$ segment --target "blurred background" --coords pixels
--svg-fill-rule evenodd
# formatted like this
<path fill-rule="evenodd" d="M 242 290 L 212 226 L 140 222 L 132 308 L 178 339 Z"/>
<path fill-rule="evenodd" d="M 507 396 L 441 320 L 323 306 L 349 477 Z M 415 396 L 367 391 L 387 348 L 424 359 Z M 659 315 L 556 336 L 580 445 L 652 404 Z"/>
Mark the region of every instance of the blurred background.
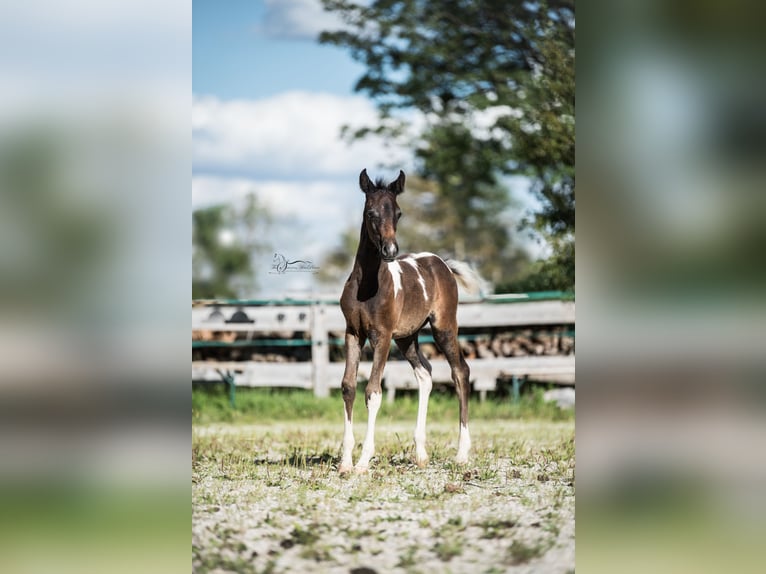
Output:
<path fill-rule="evenodd" d="M 766 482 L 764 362 L 764 176 L 766 172 L 766 86 L 760 67 L 764 39 L 754 22 L 763 20 L 763 6 L 750 2 L 621 1 L 617 2 L 579 2 L 577 145 L 579 251 L 577 261 L 578 328 L 577 501 L 577 570 L 605 572 L 754 572 L 762 568 Z"/>
<path fill-rule="evenodd" d="M 0 570 L 7 572 L 149 572 L 188 571 L 188 406 L 188 338 L 179 336 L 177 325 L 188 326 L 190 222 L 188 216 L 191 7 L 187 2 L 94 2 L 86 0 L 47 2 L 35 0 L 27 3 L 0 3 L 0 390 Z"/>
<path fill-rule="evenodd" d="M 337 291 L 346 271 L 363 200 L 355 182 L 361 168 L 390 180 L 403 168 L 408 176 L 402 249 L 429 249 L 466 259 L 478 267 L 496 290 L 574 289 L 573 2 L 486 2 L 489 17 L 475 23 L 468 2 L 432 3 L 415 27 L 410 2 L 380 2 L 361 12 L 343 2 L 263 2 L 192 3 L 184 2 L 34 2 L 0 5 L 0 276 L 2 519 L 0 566 L 4 571 L 163 571 L 188 569 L 188 297 L 255 296 Z M 756 571 L 762 557 L 765 460 L 763 201 L 766 89 L 761 63 L 763 6 L 755 2 L 580 1 L 577 6 L 580 61 L 577 71 L 580 253 L 576 271 L 579 314 L 579 360 L 577 566 L 581 571 Z M 274 253 L 315 262 L 320 274 L 269 275 Z M 189 163 L 192 167 L 192 219 L 188 218 Z"/>

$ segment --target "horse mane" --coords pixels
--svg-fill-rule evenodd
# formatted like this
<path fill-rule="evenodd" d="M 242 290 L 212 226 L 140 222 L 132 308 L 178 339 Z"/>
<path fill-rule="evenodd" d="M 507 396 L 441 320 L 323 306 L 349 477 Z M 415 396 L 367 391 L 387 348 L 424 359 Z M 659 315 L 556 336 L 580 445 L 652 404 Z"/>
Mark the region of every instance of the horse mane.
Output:
<path fill-rule="evenodd" d="M 386 184 L 384 178 L 380 177 L 377 177 L 374 182 L 374 186 L 377 188 L 381 188 L 385 189 L 386 188 Z"/>

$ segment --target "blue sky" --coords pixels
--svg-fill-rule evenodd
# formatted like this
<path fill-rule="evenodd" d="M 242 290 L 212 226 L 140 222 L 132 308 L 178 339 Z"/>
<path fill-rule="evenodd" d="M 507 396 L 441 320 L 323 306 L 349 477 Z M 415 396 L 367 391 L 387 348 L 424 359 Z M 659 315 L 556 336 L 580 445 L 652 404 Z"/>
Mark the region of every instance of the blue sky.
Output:
<path fill-rule="evenodd" d="M 378 116 L 373 103 L 365 96 L 353 93 L 353 86 L 364 70 L 345 50 L 318 44 L 316 38 L 321 30 L 340 26 L 334 16 L 322 12 L 319 0 L 287 0 L 231 1 L 193 0 L 193 77 L 192 130 L 193 138 L 192 207 L 197 208 L 215 204 L 240 202 L 252 191 L 276 218 L 268 238 L 273 248 L 255 262 L 259 291 L 250 295 L 262 297 L 297 296 L 340 291 L 341 285 L 326 287 L 314 283 L 312 274 L 294 272 L 288 276 L 269 274 L 274 251 L 290 259 L 310 259 L 318 264 L 327 251 L 339 242 L 341 232 L 358 223 L 364 199 L 357 186 L 360 169 L 367 168 L 372 177 L 395 178 L 400 168 L 411 174 L 415 163 L 409 147 L 371 138 L 351 143 L 339 138 L 344 124 L 353 128 L 374 125 Z M 411 116 L 411 129 L 416 132 L 426 119 L 414 112 Z"/>
<path fill-rule="evenodd" d="M 352 94 L 354 82 L 363 72 L 364 68 L 352 60 L 348 53 L 334 47 L 320 45 L 312 38 L 323 22 L 333 22 L 330 18 L 317 16 L 316 11 L 306 7 L 316 3 L 291 0 L 267 3 L 263 1 L 233 0 L 229 1 L 193 0 L 193 92 L 203 94 L 214 94 L 222 98 L 261 98 L 296 89 L 347 95 Z"/>

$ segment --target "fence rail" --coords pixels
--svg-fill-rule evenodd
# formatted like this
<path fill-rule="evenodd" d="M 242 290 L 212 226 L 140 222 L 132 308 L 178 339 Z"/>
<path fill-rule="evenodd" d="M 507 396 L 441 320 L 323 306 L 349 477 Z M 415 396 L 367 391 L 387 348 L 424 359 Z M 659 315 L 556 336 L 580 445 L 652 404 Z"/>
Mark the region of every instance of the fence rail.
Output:
<path fill-rule="evenodd" d="M 339 388 L 344 368 L 344 363 L 329 361 L 329 349 L 331 344 L 342 344 L 342 340 L 330 334 L 345 331 L 345 321 L 337 301 L 319 299 L 308 301 L 194 301 L 192 308 L 192 331 L 245 333 L 246 338 L 233 341 L 192 341 L 192 348 L 219 347 L 256 347 L 261 346 L 310 347 L 311 361 L 280 363 L 248 361 L 192 361 L 192 381 L 226 381 L 234 398 L 236 386 L 259 387 L 291 387 L 312 389 L 317 396 L 328 396 L 332 388 Z M 499 297 L 481 301 L 461 303 L 458 308 L 458 322 L 461 328 L 511 328 L 553 325 L 575 325 L 575 304 L 573 298 L 557 293 Z M 498 377 L 513 378 L 516 394 L 522 377 L 533 377 L 569 384 L 574 384 L 575 355 L 560 356 L 529 356 L 475 359 L 470 361 L 472 386 L 484 399 L 487 391 L 495 391 Z M 389 360 L 384 373 L 384 381 L 389 401 L 393 400 L 397 389 L 417 388 L 414 376 L 406 361 Z M 434 382 L 450 382 L 450 371 L 446 360 L 431 361 Z M 368 379 L 371 363 L 362 361 L 359 370 L 360 379 Z M 291 338 L 295 332 L 304 333 L 302 338 Z M 427 334 L 421 337 L 428 340 Z"/>

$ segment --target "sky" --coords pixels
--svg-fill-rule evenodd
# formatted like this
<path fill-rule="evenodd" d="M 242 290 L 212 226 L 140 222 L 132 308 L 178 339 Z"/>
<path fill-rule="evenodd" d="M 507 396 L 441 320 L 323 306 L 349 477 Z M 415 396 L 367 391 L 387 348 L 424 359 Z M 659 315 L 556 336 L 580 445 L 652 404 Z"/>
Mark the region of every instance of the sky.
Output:
<path fill-rule="evenodd" d="M 358 190 L 358 174 L 364 167 L 372 177 L 395 178 L 400 168 L 409 174 L 415 167 L 410 150 L 370 138 L 350 143 L 339 136 L 343 126 L 359 127 L 374 125 L 378 114 L 371 100 L 353 91 L 353 86 L 364 70 L 344 49 L 320 45 L 316 39 L 320 31 L 339 26 L 334 16 L 322 12 L 319 0 L 231 0 L 227 1 L 193 0 L 193 77 L 192 128 L 193 140 L 192 209 L 228 202 L 241 202 L 247 193 L 254 192 L 275 218 L 267 238 L 272 248 L 256 260 L 257 297 L 308 296 L 334 290 L 316 283 L 311 273 L 270 274 L 274 252 L 291 259 L 311 260 L 318 266 L 324 253 L 339 243 L 341 232 L 359 223 L 364 195 Z M 419 119 L 412 117 L 415 130 Z"/>

